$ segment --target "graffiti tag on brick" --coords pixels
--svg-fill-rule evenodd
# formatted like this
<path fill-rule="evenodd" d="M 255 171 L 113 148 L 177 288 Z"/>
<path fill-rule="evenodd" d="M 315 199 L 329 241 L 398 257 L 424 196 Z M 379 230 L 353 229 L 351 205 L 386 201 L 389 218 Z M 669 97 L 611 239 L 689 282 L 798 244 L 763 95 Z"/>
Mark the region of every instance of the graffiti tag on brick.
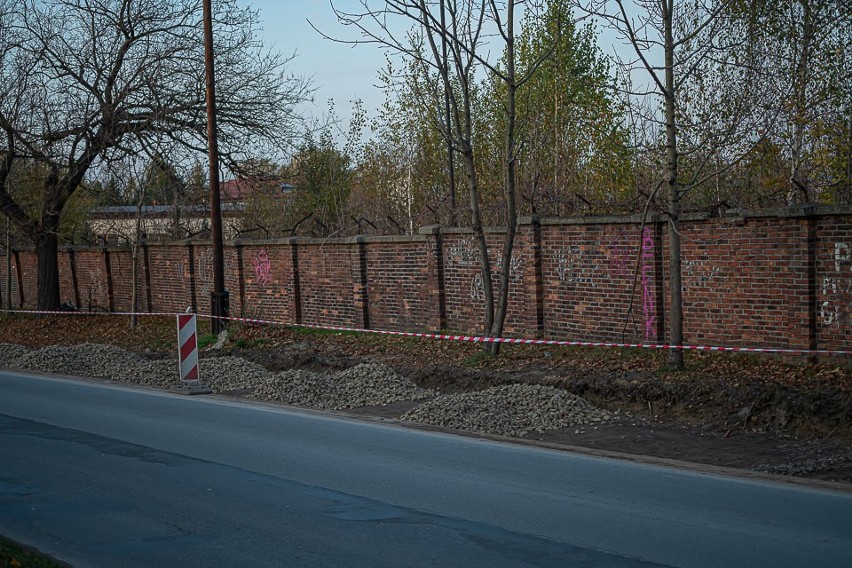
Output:
<path fill-rule="evenodd" d="M 253 262 L 255 275 L 255 281 L 258 286 L 271 284 L 273 279 L 272 273 L 271 262 L 267 252 L 264 250 L 260 250 L 257 254 Z"/>

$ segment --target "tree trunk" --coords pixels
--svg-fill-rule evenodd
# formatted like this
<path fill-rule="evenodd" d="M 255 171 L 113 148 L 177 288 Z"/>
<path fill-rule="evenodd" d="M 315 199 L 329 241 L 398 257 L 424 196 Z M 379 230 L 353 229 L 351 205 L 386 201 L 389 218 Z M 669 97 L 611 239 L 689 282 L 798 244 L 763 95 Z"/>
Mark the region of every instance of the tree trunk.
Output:
<path fill-rule="evenodd" d="M 450 136 L 451 128 L 450 87 L 444 80 L 444 126 L 446 134 L 447 168 L 447 177 L 450 201 L 451 215 L 451 225 L 457 227 L 459 223 L 456 196 L 453 147 L 452 140 Z M 445 5 L 444 0 L 441 0 L 440 4 L 441 38 L 442 64 L 445 69 L 448 65 L 448 57 L 447 46 Z"/>
<path fill-rule="evenodd" d="M 499 298 L 493 325 L 490 335 L 494 337 L 502 337 L 510 292 L 512 259 L 517 220 L 515 181 L 516 176 L 515 147 L 516 105 L 516 94 L 517 86 L 515 81 L 513 13 L 514 3 L 510 2 L 508 8 L 506 43 L 506 60 L 507 64 L 506 87 L 506 127 L 504 139 L 504 195 L 507 208 L 506 222 L 507 230 L 503 245 L 500 279 Z M 494 356 L 499 354 L 501 344 L 494 342 L 491 351 Z"/>
<path fill-rule="evenodd" d="M 665 31 L 665 111 L 667 168 L 668 212 L 669 217 L 670 273 L 669 278 L 671 302 L 670 309 L 670 345 L 679 346 L 683 344 L 683 313 L 681 245 L 679 220 L 680 210 L 680 193 L 678 177 L 678 159 L 675 105 L 676 99 L 674 75 L 674 44 L 672 28 L 673 16 L 673 0 L 667 0 L 664 4 L 663 14 Z M 671 349 L 669 357 L 669 365 L 672 370 L 680 370 L 684 368 L 683 352 L 679 349 Z"/>
<path fill-rule="evenodd" d="M 791 176 L 790 180 L 792 185 L 788 194 L 788 204 L 804 203 L 809 200 L 807 179 L 802 179 L 802 166 L 804 162 L 804 146 L 805 128 L 808 100 L 807 95 L 810 66 L 810 53 L 814 34 L 811 7 L 809 1 L 805 0 L 801 2 L 803 11 L 802 36 L 799 47 L 801 51 L 795 68 L 794 95 L 794 103 L 793 138 L 791 152 Z"/>
<path fill-rule="evenodd" d="M 846 122 L 847 136 L 847 146 L 845 176 L 845 202 L 841 199 L 836 200 L 836 204 L 852 206 L 852 118 L 847 118 Z M 850 110 L 848 116 L 852 116 L 852 106 L 850 106 Z"/>
<path fill-rule="evenodd" d="M 58 258 L 58 235 L 59 213 L 48 213 L 43 216 L 42 223 L 36 234 L 35 241 L 37 256 L 37 309 L 45 311 L 57 311 L 60 306 L 59 273 Z"/>
<path fill-rule="evenodd" d="M 494 296 L 491 278 L 491 268 L 486 239 L 481 220 L 478 185 L 473 152 L 468 146 L 463 152 L 465 166 L 469 181 L 470 199 L 472 223 L 472 229 L 476 238 L 479 251 L 485 309 L 484 328 L 486 335 L 490 335 L 494 322 Z"/>

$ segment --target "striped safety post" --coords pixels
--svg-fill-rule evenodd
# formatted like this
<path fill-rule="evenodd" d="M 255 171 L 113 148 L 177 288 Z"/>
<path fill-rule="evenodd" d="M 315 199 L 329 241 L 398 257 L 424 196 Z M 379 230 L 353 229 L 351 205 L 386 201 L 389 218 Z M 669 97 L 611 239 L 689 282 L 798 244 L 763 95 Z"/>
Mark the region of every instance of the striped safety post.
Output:
<path fill-rule="evenodd" d="M 177 319 L 179 366 L 180 378 L 182 384 L 195 386 L 199 385 L 198 358 L 196 314 L 177 314 Z"/>

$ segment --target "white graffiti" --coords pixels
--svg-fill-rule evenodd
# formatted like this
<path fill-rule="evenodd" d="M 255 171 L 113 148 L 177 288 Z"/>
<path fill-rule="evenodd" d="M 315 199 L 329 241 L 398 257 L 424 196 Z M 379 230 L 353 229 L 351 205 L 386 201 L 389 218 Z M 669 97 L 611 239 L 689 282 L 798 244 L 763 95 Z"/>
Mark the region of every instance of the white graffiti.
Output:
<path fill-rule="evenodd" d="M 556 273 L 560 281 L 565 283 L 572 284 L 587 283 L 591 281 L 589 277 L 584 277 L 581 267 L 581 263 L 582 253 L 580 247 L 576 245 L 570 245 L 567 247 L 562 247 L 554 254 L 553 259 L 556 269 Z"/>
<path fill-rule="evenodd" d="M 522 256 L 515 254 L 510 260 L 509 272 L 511 281 L 515 281 L 523 275 L 524 262 Z M 496 264 L 498 275 L 501 271 L 500 268 L 502 265 L 502 256 L 499 256 Z"/>
<path fill-rule="evenodd" d="M 590 271 L 594 269 L 584 265 L 584 257 L 586 253 L 579 245 L 569 245 L 561 248 L 552 255 L 553 262 L 556 266 L 556 274 L 560 281 L 569 285 L 588 284 L 593 284 L 593 279 Z M 600 244 L 596 242 L 592 244 L 592 250 L 598 250 Z"/>
<path fill-rule="evenodd" d="M 837 242 L 835 245 L 834 262 L 835 260 L 835 271 L 839 273 L 843 271 L 844 264 L 848 264 L 852 267 L 852 251 L 847 243 Z"/>
<path fill-rule="evenodd" d="M 478 263 L 480 256 L 475 242 L 473 238 L 466 237 L 451 246 L 447 250 L 447 262 L 448 266 L 466 266 Z"/>
<path fill-rule="evenodd" d="M 705 260 L 684 260 L 682 266 L 683 266 L 684 286 L 696 288 L 707 288 L 711 287 L 712 283 L 719 280 L 721 269 L 717 266 L 707 267 Z M 689 285 L 686 281 L 690 281 Z"/>
<path fill-rule="evenodd" d="M 271 260 L 268 254 L 264 249 L 258 252 L 254 261 L 255 281 L 258 286 L 261 286 L 271 284 L 273 280 Z"/>
<path fill-rule="evenodd" d="M 470 300 L 483 301 L 485 297 L 483 278 L 481 271 L 477 271 L 471 279 L 470 290 Z M 510 261 L 509 274 L 510 272 L 510 283 L 515 283 L 522 281 L 524 266 L 524 261 L 522 256 L 514 254 Z M 499 279 L 501 274 L 502 257 L 498 257 L 497 261 L 493 266 L 493 276 Z"/>
<path fill-rule="evenodd" d="M 213 290 L 213 254 L 212 249 L 203 249 L 197 256 L 195 269 L 196 277 L 196 281 L 200 286 L 202 293 L 207 294 Z"/>
<path fill-rule="evenodd" d="M 214 284 L 213 281 L 213 250 L 208 248 L 203 250 L 197 255 L 195 269 L 196 282 L 203 294 L 208 294 L 213 291 Z M 229 274 L 229 264 L 226 258 L 223 261 L 225 275 Z"/>
<path fill-rule="evenodd" d="M 852 320 L 852 314 L 849 307 L 849 299 L 852 295 L 852 253 L 848 244 L 843 242 L 836 242 L 834 249 L 834 268 L 837 276 L 823 276 L 820 289 L 822 300 L 819 305 L 819 314 L 825 325 L 831 327 L 838 327 L 846 324 L 848 320 Z"/>
<path fill-rule="evenodd" d="M 472 279 L 470 287 L 470 296 L 471 300 L 478 301 L 484 301 L 485 297 L 482 273 L 476 273 Z"/>

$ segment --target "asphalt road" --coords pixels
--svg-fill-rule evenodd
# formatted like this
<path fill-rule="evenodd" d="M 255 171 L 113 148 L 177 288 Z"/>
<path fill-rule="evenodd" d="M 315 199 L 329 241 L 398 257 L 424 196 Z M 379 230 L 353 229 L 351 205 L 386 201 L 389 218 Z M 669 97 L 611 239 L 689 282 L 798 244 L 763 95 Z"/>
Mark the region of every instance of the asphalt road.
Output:
<path fill-rule="evenodd" d="M 772 566 L 852 567 L 852 495 L 599 458 L 537 448 L 408 429 L 396 426 L 207 397 L 194 397 L 73 380 L 0 372 L 0 534 L 27 543 L 77 566 L 492 566 Z"/>

